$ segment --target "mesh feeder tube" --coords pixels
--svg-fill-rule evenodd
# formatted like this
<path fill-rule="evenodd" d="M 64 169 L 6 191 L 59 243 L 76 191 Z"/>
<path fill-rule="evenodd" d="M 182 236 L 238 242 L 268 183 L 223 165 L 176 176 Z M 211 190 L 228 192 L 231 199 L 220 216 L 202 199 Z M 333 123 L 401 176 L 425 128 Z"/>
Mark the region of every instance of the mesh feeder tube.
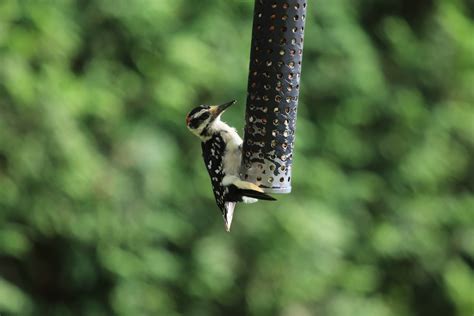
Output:
<path fill-rule="evenodd" d="M 300 86 L 300 81 L 304 28 L 307 2 L 302 0 L 273 1 L 269 0 L 255 0 L 248 84 L 248 93 L 246 107 L 245 127 L 241 175 L 243 179 L 257 184 L 268 193 L 289 193 L 291 189 L 291 177 L 297 108 Z"/>

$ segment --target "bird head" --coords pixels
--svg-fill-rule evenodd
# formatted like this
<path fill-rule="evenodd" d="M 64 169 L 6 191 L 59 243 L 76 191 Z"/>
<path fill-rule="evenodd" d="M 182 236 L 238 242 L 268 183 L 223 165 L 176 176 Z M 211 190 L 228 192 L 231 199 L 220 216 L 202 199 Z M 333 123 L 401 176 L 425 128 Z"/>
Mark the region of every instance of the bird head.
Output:
<path fill-rule="evenodd" d="M 186 119 L 186 124 L 189 130 L 194 134 L 201 138 L 205 138 L 209 136 L 209 133 L 212 127 L 215 122 L 220 121 L 220 116 L 229 106 L 233 105 L 237 101 L 233 100 L 232 101 L 224 103 L 220 105 L 200 105 L 196 107 L 187 114 Z"/>

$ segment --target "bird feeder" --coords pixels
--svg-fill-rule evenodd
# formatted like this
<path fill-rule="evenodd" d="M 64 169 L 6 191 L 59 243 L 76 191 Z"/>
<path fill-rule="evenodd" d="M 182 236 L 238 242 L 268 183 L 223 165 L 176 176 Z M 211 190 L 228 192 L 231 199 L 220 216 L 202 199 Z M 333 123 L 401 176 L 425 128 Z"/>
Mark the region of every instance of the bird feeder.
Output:
<path fill-rule="evenodd" d="M 289 193 L 291 189 L 291 178 L 297 109 L 300 87 L 300 79 L 303 48 L 303 38 L 307 4 L 305 0 L 255 0 L 251 48 L 245 121 L 245 127 L 241 175 L 243 179 L 257 184 L 268 193 Z"/>

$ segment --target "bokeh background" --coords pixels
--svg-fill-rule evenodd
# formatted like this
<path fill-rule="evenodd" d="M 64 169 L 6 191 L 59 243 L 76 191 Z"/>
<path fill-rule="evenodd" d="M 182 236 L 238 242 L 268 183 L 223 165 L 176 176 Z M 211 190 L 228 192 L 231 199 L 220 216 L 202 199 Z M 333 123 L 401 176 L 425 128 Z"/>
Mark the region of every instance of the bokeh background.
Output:
<path fill-rule="evenodd" d="M 240 102 L 225 114 L 225 119 L 242 132 L 248 70 L 253 1 L 185 0 L 8 0 L 0 2 L 0 315 L 14 315 L 165 315 L 400 316 L 431 315 L 474 315 L 474 2 L 466 0 L 309 0 L 293 176 L 293 194 L 278 196 L 279 202 L 238 206 L 231 234 L 226 233 L 211 192 L 208 176 L 201 160 L 199 141 L 185 129 L 185 114 L 196 104 L 222 102 L 235 98 Z"/>

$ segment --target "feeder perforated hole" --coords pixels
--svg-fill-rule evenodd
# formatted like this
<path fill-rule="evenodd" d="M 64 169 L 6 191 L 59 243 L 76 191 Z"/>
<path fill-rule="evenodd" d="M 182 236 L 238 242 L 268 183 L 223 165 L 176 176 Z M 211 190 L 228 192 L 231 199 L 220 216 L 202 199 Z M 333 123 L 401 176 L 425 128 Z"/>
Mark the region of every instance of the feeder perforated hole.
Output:
<path fill-rule="evenodd" d="M 254 117 L 252 116 L 249 117 L 249 122 L 254 122 Z"/>
<path fill-rule="evenodd" d="M 281 19 L 284 21 L 287 20 L 288 16 L 285 14 L 284 14 Z"/>
<path fill-rule="evenodd" d="M 251 153 L 250 152 L 246 152 L 246 157 L 250 157 Z"/>
<path fill-rule="evenodd" d="M 286 102 L 289 103 L 291 102 L 291 97 L 289 96 L 287 97 L 286 98 Z"/>
<path fill-rule="evenodd" d="M 281 73 L 277 73 L 277 79 L 282 79 L 283 78 L 283 74 Z"/>
<path fill-rule="evenodd" d="M 289 107 L 285 107 L 285 113 L 289 114 L 290 112 L 290 108 Z"/>
<path fill-rule="evenodd" d="M 294 68 L 295 64 L 294 61 L 290 61 L 288 64 L 288 65 L 290 68 Z"/>
<path fill-rule="evenodd" d="M 284 50 L 280 50 L 279 53 L 282 57 L 285 53 L 285 51 Z"/>
<path fill-rule="evenodd" d="M 272 14 L 270 18 L 273 20 L 276 19 L 276 14 Z"/>
<path fill-rule="evenodd" d="M 291 44 L 294 45 L 296 44 L 296 39 L 294 38 L 291 39 Z"/>
<path fill-rule="evenodd" d="M 272 61 L 271 60 L 267 60 L 269 61 L 266 61 L 266 64 L 269 68 L 272 64 Z"/>
<path fill-rule="evenodd" d="M 262 109 L 261 110 L 265 113 L 267 113 L 268 109 L 267 107 L 262 107 Z"/>
<path fill-rule="evenodd" d="M 283 165 L 280 167 L 281 171 L 285 171 L 286 170 L 286 166 L 284 165 Z"/>
<path fill-rule="evenodd" d="M 257 82 L 253 82 L 251 85 L 252 88 L 255 88 L 257 84 L 255 83 Z"/>
<path fill-rule="evenodd" d="M 299 3 L 298 2 L 297 5 L 296 3 L 294 7 L 297 11 L 300 7 Z"/>
<path fill-rule="evenodd" d="M 283 133 L 284 138 L 285 137 L 288 137 L 288 132 L 286 129 Z"/>
<path fill-rule="evenodd" d="M 286 39 L 285 38 L 281 38 L 280 40 L 280 44 L 282 45 L 286 44 Z"/>
<path fill-rule="evenodd" d="M 289 73 L 288 75 L 288 79 L 292 80 L 294 78 L 294 74 L 293 73 Z"/>
<path fill-rule="evenodd" d="M 277 95 L 276 97 L 275 95 L 275 100 L 278 104 L 281 100 L 281 96 Z"/>
<path fill-rule="evenodd" d="M 276 2 L 274 2 L 271 7 L 273 8 L 273 9 L 277 7 L 277 6 Z"/>
<path fill-rule="evenodd" d="M 303 8 L 306 8 L 306 3 L 303 3 Z"/>
<path fill-rule="evenodd" d="M 290 182 L 291 178 L 292 177 L 288 177 L 288 182 Z"/>
<path fill-rule="evenodd" d="M 258 168 L 261 169 L 263 169 L 263 165 L 262 164 L 258 164 Z"/>
<path fill-rule="evenodd" d="M 282 155 L 281 158 L 283 161 L 286 161 L 287 157 L 286 155 Z"/>
<path fill-rule="evenodd" d="M 252 111 L 253 110 L 255 109 L 255 106 L 252 104 L 250 104 L 249 107 Z"/>
<path fill-rule="evenodd" d="M 266 118 L 262 118 L 262 120 L 261 120 L 263 124 L 266 124 L 267 123 L 267 119 Z"/>
<path fill-rule="evenodd" d="M 270 37 L 268 40 L 269 43 L 272 43 L 273 41 L 272 37 L 271 39 Z M 274 51 L 272 49 L 269 49 L 266 51 L 270 53 Z"/>
<path fill-rule="evenodd" d="M 275 169 L 275 164 L 274 166 L 273 164 L 269 166 L 269 169 L 272 171 L 276 170 Z"/>
<path fill-rule="evenodd" d="M 287 91 L 291 92 L 292 90 L 292 86 L 290 85 L 288 86 L 287 87 Z"/>
<path fill-rule="evenodd" d="M 285 3 L 282 4 L 283 9 L 287 9 L 289 6 L 289 4 L 285 2 Z"/>
<path fill-rule="evenodd" d="M 276 130 L 272 130 L 272 136 L 275 137 L 279 134 L 278 133 Z"/>
<path fill-rule="evenodd" d="M 284 182 L 284 177 L 281 177 L 280 180 L 280 182 Z"/>
<path fill-rule="evenodd" d="M 289 121 L 286 119 L 285 118 L 284 123 L 287 127 L 289 125 Z"/>
<path fill-rule="evenodd" d="M 261 181 L 263 179 L 261 177 L 257 177 L 256 179 L 257 181 Z"/>
<path fill-rule="evenodd" d="M 282 32 L 286 32 L 287 31 L 287 27 L 286 26 L 282 26 L 281 29 Z"/>
<path fill-rule="evenodd" d="M 248 141 L 247 139 L 247 144 L 250 145 L 254 144 L 253 143 L 253 141 L 249 139 Z"/>
<path fill-rule="evenodd" d="M 275 30 L 275 26 L 271 25 L 268 29 L 270 30 L 268 31 L 272 31 L 271 32 Z"/>
<path fill-rule="evenodd" d="M 282 146 L 283 149 L 286 150 L 288 146 L 287 143 L 283 143 Z"/>
<path fill-rule="evenodd" d="M 291 56 L 294 56 L 296 52 L 295 49 L 290 49 L 290 51 L 289 51 Z"/>
<path fill-rule="evenodd" d="M 268 84 L 265 84 L 264 87 L 265 90 L 268 90 L 272 87 Z"/>
<path fill-rule="evenodd" d="M 277 107 L 275 107 L 274 110 L 275 113 L 279 112 L 279 108 Z"/>
<path fill-rule="evenodd" d="M 273 122 L 274 125 L 277 126 L 279 121 L 277 120 L 279 119 L 274 119 Z"/>
<path fill-rule="evenodd" d="M 248 177 L 248 174 L 245 174 L 244 178 L 247 179 L 248 179 L 249 175 Z"/>
<path fill-rule="evenodd" d="M 274 148 L 276 147 L 276 142 L 277 141 L 273 140 L 271 142 L 271 147 Z"/>
<path fill-rule="evenodd" d="M 261 30 L 262 26 L 259 24 L 257 24 L 257 30 Z"/>
<path fill-rule="evenodd" d="M 292 32 L 295 33 L 296 33 L 298 29 L 299 28 L 295 27 L 293 29 L 292 27 Z"/>
<path fill-rule="evenodd" d="M 302 19 L 304 22 L 305 19 L 305 15 L 302 15 Z"/>
<path fill-rule="evenodd" d="M 264 101 L 269 101 L 269 97 L 266 95 L 264 95 L 263 98 Z"/>
<path fill-rule="evenodd" d="M 268 180 L 269 183 L 271 183 L 275 180 L 274 179 L 273 177 L 269 177 Z"/>
<path fill-rule="evenodd" d="M 261 18 L 262 17 L 262 13 L 258 13 L 258 18 Z"/>
<path fill-rule="evenodd" d="M 300 16 L 296 15 L 293 17 L 294 21 L 296 21 L 300 18 L 298 17 Z"/>
<path fill-rule="evenodd" d="M 269 78 L 270 77 L 268 73 L 267 72 L 263 72 L 262 75 L 267 78 Z"/>

